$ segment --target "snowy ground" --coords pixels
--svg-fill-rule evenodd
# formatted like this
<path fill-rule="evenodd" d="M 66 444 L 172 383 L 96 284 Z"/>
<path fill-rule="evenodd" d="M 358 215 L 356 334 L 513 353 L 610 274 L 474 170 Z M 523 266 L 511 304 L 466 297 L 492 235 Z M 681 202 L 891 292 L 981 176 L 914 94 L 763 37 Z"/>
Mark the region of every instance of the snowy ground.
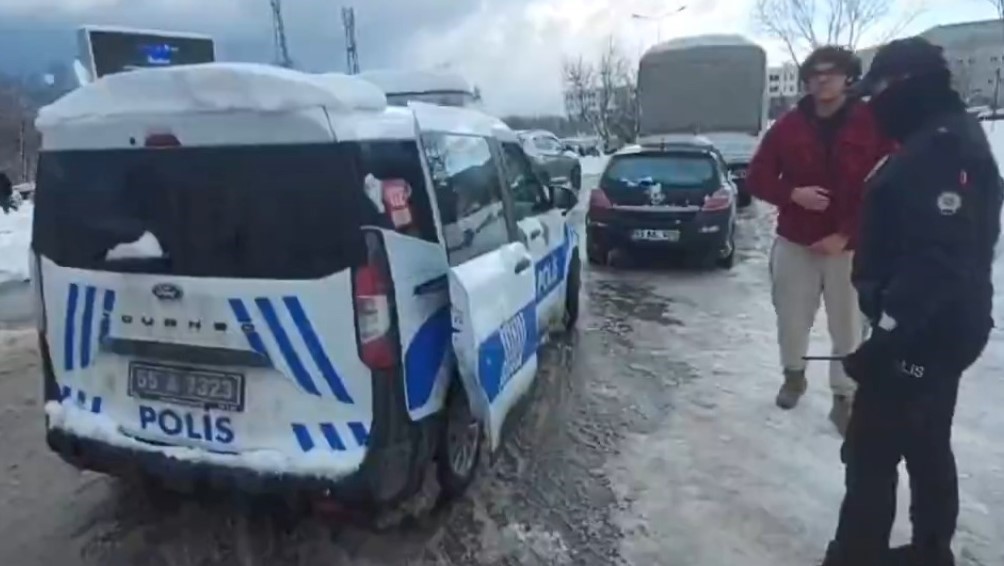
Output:
<path fill-rule="evenodd" d="M 30 242 L 31 225 L 33 210 L 33 203 L 25 202 L 18 211 L 13 211 L 9 214 L 0 213 L 0 284 L 11 281 L 23 281 L 28 279 L 28 250 Z"/>
<path fill-rule="evenodd" d="M 628 270 L 590 269 L 585 276 L 579 336 L 548 349 L 539 389 L 494 468 L 485 470 L 468 497 L 446 513 L 380 536 L 312 520 L 285 526 L 262 514 L 182 500 L 156 506 L 135 488 L 98 475 L 75 473 L 45 449 L 38 386 L 39 369 L 30 331 L 0 331 L 0 560 L 0 564 L 165 565 L 405 565 L 734 566 L 804 566 L 815 564 L 832 533 L 843 490 L 838 438 L 826 418 L 829 398 L 824 365 L 811 367 L 811 391 L 796 411 L 782 412 L 772 405 L 779 378 L 766 262 L 773 229 L 770 210 L 760 206 L 744 214 L 740 227 L 739 262 L 732 272 L 690 272 L 672 265 Z M 965 376 L 954 434 L 961 477 L 962 509 L 957 547 L 963 566 L 1004 565 L 1004 412 L 1004 334 L 996 332 L 984 358 Z M 901 541 L 908 534 L 905 488 L 895 536 Z M 821 314 L 812 351 L 827 351 Z M 1004 269 L 997 269 L 998 289 L 1004 289 Z M 1004 149 L 1004 130 L 994 133 Z M 997 316 L 1004 316 L 1004 301 L 998 302 Z"/>

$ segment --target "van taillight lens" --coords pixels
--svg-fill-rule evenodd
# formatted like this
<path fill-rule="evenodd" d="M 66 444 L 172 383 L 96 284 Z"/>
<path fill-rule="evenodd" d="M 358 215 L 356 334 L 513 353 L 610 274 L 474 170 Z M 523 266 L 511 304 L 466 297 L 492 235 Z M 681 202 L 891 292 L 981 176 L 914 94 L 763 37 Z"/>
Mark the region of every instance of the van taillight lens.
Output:
<path fill-rule="evenodd" d="M 732 205 L 732 193 L 728 190 L 723 188 L 716 191 L 705 198 L 704 204 L 702 209 L 705 211 L 719 211 L 727 209 Z"/>
<path fill-rule="evenodd" d="M 600 209 L 608 209 L 612 207 L 612 204 L 603 190 L 598 188 L 590 192 L 590 201 L 589 206 L 591 210 Z"/>
<path fill-rule="evenodd" d="M 378 233 L 370 232 L 365 235 L 367 254 L 367 262 L 354 270 L 353 279 L 357 340 L 361 360 L 371 369 L 378 370 L 394 368 L 398 362 L 398 349 L 393 336 L 393 299 L 388 267 L 381 237 Z"/>

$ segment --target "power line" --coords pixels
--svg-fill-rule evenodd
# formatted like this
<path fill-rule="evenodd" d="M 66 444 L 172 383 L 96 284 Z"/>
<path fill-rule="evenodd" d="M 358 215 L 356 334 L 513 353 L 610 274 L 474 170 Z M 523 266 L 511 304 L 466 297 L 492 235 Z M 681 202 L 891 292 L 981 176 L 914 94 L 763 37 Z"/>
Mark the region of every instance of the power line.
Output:
<path fill-rule="evenodd" d="M 359 63 L 355 29 L 355 19 L 354 8 L 350 7 L 342 7 L 342 16 L 345 32 L 346 56 L 346 72 L 349 74 L 359 74 Z"/>
<path fill-rule="evenodd" d="M 282 13 L 281 0 L 270 0 L 272 14 L 275 64 L 291 69 L 294 65 L 289 52 Z"/>

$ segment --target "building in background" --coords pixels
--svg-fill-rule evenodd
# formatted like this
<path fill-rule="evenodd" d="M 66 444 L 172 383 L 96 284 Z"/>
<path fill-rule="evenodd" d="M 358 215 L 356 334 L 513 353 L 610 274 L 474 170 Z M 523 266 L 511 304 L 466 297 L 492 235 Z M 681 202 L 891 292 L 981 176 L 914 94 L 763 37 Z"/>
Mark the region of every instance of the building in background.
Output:
<path fill-rule="evenodd" d="M 768 93 L 769 101 L 768 114 L 771 119 L 775 119 L 790 108 L 794 106 L 801 94 L 801 87 L 799 79 L 797 66 L 790 61 L 779 66 L 769 67 L 768 72 Z"/>
<path fill-rule="evenodd" d="M 1004 100 L 1004 93 L 1000 92 L 1004 75 L 1004 23 L 1000 20 L 987 20 L 938 26 L 923 32 L 919 35 L 942 47 L 953 74 L 956 89 L 971 106 L 989 106 L 1000 107 Z M 867 69 L 877 50 L 877 46 L 859 52 L 863 65 Z"/>

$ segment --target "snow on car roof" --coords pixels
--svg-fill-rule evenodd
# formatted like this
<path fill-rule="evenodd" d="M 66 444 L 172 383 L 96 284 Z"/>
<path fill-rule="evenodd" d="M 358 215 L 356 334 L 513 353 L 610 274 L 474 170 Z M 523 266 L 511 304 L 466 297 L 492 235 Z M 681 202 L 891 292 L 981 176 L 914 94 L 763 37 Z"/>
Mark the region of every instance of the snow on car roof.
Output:
<path fill-rule="evenodd" d="M 704 35 L 692 36 L 672 39 L 661 43 L 654 46 L 647 51 L 646 55 L 650 54 L 701 47 L 759 47 L 759 45 L 743 36 L 736 34 L 706 34 Z"/>
<path fill-rule="evenodd" d="M 446 71 L 386 69 L 362 72 L 358 76 L 376 85 L 388 94 L 393 94 L 443 92 L 457 92 L 472 93 L 472 88 L 469 82 L 459 74 Z"/>
<path fill-rule="evenodd" d="M 324 107 L 335 112 L 382 111 L 386 106 L 386 96 L 373 84 L 357 78 L 335 74 L 315 75 L 272 66 L 247 63 L 208 63 L 155 69 L 144 69 L 109 75 L 79 88 L 41 110 L 36 123 L 39 128 L 51 127 L 62 123 L 138 115 L 166 115 L 237 111 L 279 112 L 314 107 Z"/>

